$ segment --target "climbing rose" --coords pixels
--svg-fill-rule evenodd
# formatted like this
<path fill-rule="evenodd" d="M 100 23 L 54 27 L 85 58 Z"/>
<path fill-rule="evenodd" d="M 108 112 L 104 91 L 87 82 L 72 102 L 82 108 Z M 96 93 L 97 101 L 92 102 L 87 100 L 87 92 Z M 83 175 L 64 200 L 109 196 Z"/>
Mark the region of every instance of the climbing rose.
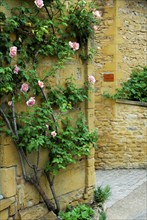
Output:
<path fill-rule="evenodd" d="M 55 131 L 52 131 L 51 134 L 54 138 L 57 134 Z"/>
<path fill-rule="evenodd" d="M 42 8 L 44 5 L 43 0 L 35 0 L 34 2 L 38 8 Z"/>
<path fill-rule="evenodd" d="M 91 75 L 91 76 L 88 77 L 88 81 L 93 84 L 96 82 L 95 77 Z"/>
<path fill-rule="evenodd" d="M 19 74 L 17 73 L 21 70 L 20 69 L 16 64 L 13 72 L 16 74 Z"/>
<path fill-rule="evenodd" d="M 101 12 L 97 10 L 95 11 L 93 11 L 93 16 L 94 14 L 97 18 L 101 18 Z"/>
<path fill-rule="evenodd" d="M 8 101 L 8 106 L 12 106 L 12 101 Z"/>
<path fill-rule="evenodd" d="M 24 83 L 23 83 L 20 90 L 22 92 L 27 92 L 29 87 L 28 88 L 28 84 Z"/>
<path fill-rule="evenodd" d="M 69 41 L 69 44 L 70 48 L 74 50 L 75 51 L 79 49 L 79 43 Z"/>
<path fill-rule="evenodd" d="M 95 31 L 99 30 L 98 29 L 98 28 L 95 24 L 93 27 L 94 32 Z"/>
<path fill-rule="evenodd" d="M 10 51 L 9 55 L 12 59 L 15 55 L 16 57 L 17 51 L 17 47 L 15 46 L 11 47 L 10 46 Z"/>
<path fill-rule="evenodd" d="M 45 87 L 44 86 L 44 83 L 43 82 L 39 80 L 38 82 L 38 86 L 41 88 Z"/>
<path fill-rule="evenodd" d="M 30 97 L 30 99 L 26 102 L 27 106 L 33 106 L 35 103 L 35 97 Z"/>

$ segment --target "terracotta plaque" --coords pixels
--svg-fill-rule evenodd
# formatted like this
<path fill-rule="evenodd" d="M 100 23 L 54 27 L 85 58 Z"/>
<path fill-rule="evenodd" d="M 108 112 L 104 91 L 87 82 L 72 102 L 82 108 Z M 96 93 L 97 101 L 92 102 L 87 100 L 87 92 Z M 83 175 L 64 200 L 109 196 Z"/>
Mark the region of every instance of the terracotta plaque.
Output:
<path fill-rule="evenodd" d="M 104 82 L 113 82 L 114 80 L 114 74 L 104 74 Z"/>

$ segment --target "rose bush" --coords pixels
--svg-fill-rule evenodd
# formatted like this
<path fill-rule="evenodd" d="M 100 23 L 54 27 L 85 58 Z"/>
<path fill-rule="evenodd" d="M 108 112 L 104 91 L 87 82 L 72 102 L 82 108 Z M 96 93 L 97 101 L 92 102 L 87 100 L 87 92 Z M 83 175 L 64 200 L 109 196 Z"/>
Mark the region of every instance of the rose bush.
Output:
<path fill-rule="evenodd" d="M 1 100 L 0 107 L 0 132 L 6 133 L 6 135 L 10 135 L 14 142 L 21 162 L 23 176 L 26 181 L 33 185 L 37 189 L 48 209 L 57 213 L 61 209 L 57 199 L 54 187 L 54 180 L 60 169 L 65 169 L 70 163 L 75 163 L 77 158 L 89 155 L 91 146 L 97 141 L 97 131 L 89 132 L 84 115 L 80 114 L 74 122 L 69 118 L 71 110 L 79 109 L 79 104 L 88 100 L 88 91 L 93 89 L 93 84 L 96 82 L 94 76 L 89 76 L 82 88 L 77 87 L 76 82 L 69 78 L 65 80 L 65 85 L 62 87 L 60 83 L 53 87 L 50 83 L 52 77 L 56 77 L 56 73 L 63 69 L 66 62 L 72 59 L 75 54 L 79 55 L 82 48 L 85 50 L 88 39 L 93 32 L 93 26 L 98 24 L 98 15 L 91 12 L 95 10 L 95 6 L 82 0 L 74 3 L 70 2 L 68 8 L 64 1 L 36 0 L 32 6 L 19 5 L 11 9 L 11 14 L 9 18 L 2 11 L 0 17 L 2 25 L 0 39 L 1 43 L 0 46 L 0 96 Z M 40 58 L 51 57 L 56 58 L 56 63 L 52 67 L 38 75 L 38 66 Z M 50 201 L 40 185 L 40 172 L 46 176 L 55 201 L 55 205 Z M 41 172 L 39 167 L 41 154 L 40 153 L 42 147 L 48 149 L 49 155 L 44 168 Z M 37 160 L 36 164 L 28 159 L 27 154 L 37 152 Z M 19 106 L 26 105 L 27 107 L 25 111 L 20 111 Z M 31 174 L 27 172 L 26 164 L 32 170 Z M 9 9 L 9 5 L 2 1 L 2 5 Z M 68 40 L 73 39 L 73 41 Z"/>

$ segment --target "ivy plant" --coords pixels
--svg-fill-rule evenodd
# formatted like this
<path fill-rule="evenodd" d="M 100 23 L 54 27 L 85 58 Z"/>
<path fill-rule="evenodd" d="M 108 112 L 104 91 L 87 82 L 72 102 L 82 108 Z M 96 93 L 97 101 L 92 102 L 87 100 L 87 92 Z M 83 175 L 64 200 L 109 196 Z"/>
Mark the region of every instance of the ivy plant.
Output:
<path fill-rule="evenodd" d="M 0 132 L 10 136 L 15 144 L 20 160 L 24 179 L 31 184 L 37 189 L 48 209 L 58 213 L 60 210 L 60 205 L 55 192 L 54 183 L 55 177 L 61 169 L 66 169 L 69 164 L 75 163 L 78 158 L 89 155 L 90 151 L 90 146 L 94 146 L 97 141 L 97 131 L 89 132 L 87 124 L 84 115 L 80 113 L 75 119 L 74 123 L 69 114 L 76 109 L 80 109 L 79 104 L 88 100 L 88 91 L 92 89 L 95 79 L 92 75 L 87 78 L 87 82 L 81 87 L 77 86 L 75 80 L 70 78 L 66 79 L 64 86 L 59 84 L 53 87 L 50 80 L 63 68 L 65 63 L 70 60 L 83 48 L 85 50 L 88 39 L 94 31 L 94 25 L 98 25 L 101 16 L 94 3 L 87 3 L 82 0 L 73 3 L 59 0 L 36 0 L 28 5 L 26 0 L 15 7 L 11 8 L 7 1 L 1 0 L 0 5 L 6 8 L 0 14 L 0 97 Z M 40 173 L 46 175 L 55 203 L 55 205 L 51 202 L 43 190 L 40 184 Z M 46 57 L 54 59 L 52 67 L 38 75 L 38 64 Z M 48 149 L 48 159 L 44 168 L 40 170 L 41 149 Z M 28 154 L 35 153 L 37 154 L 36 162 L 29 160 Z M 27 166 L 32 170 L 31 175 L 28 171 Z M 8 9 L 10 16 L 4 13 Z"/>

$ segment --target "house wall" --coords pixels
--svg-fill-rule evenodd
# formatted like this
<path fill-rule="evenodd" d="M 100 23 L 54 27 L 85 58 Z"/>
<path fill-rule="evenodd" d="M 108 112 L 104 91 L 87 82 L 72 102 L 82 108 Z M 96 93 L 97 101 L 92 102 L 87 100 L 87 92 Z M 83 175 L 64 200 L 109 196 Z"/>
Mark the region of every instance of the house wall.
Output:
<path fill-rule="evenodd" d="M 22 174 L 21 167 L 18 155 L 16 148 L 9 137 L 4 136 L 6 135 L 1 135 L 0 140 L 0 220 L 13 220 L 11 219 L 20 220 L 28 220 L 39 219 L 47 214 L 48 212 L 47 208 L 43 204 L 42 200 L 35 188 L 24 180 Z M 62 208 L 64 208 L 68 205 L 75 205 L 79 202 L 83 203 L 87 202 L 91 202 L 93 199 L 93 191 L 95 183 L 94 151 L 92 148 L 90 156 L 78 160 L 77 164 L 71 165 L 65 170 L 60 172 L 57 176 L 55 180 L 55 190 Z M 79 86 L 84 84 L 83 83 L 87 80 L 88 76 L 93 74 L 92 70 L 92 66 L 84 64 L 75 56 L 74 58 L 65 65 L 65 68 L 57 73 L 56 77 L 51 79 L 51 84 L 54 85 L 58 82 L 64 82 L 65 78 L 71 76 L 75 78 Z M 92 130 L 94 127 L 94 97 L 92 93 L 90 93 L 91 101 L 85 104 L 81 104 L 81 109 L 73 111 L 73 117 L 79 112 L 84 112 L 87 117 L 89 129 Z M 40 63 L 38 69 L 38 75 L 41 75 L 42 72 L 49 69 L 54 61 L 50 59 L 40 59 Z M 52 199 L 51 193 L 45 177 L 42 174 L 40 177 L 40 182 L 44 190 L 49 197 L 49 199 Z M 40 160 L 40 168 L 44 168 L 45 160 L 48 156 L 48 152 L 46 150 L 42 150 Z M 36 157 L 34 153 L 28 157 L 32 160 Z M 8 1 L 9 5 L 15 2 L 16 6 L 18 1 L 17 1 Z M 47 217 L 46 219 L 50 219 L 53 220 L 54 218 L 52 215 L 51 218 Z M 12 36 L 12 41 L 14 37 L 16 36 Z M 2 7 L 1 10 L 5 10 Z"/>
<path fill-rule="evenodd" d="M 95 156 L 95 163 L 96 169 L 100 169 L 104 168 L 108 169 L 115 168 L 128 168 L 147 167 L 146 149 L 145 145 L 147 138 L 145 133 L 146 125 L 145 121 L 146 119 L 146 107 L 139 107 L 134 105 L 117 103 L 111 100 L 106 99 L 101 95 L 105 92 L 113 94 L 116 88 L 120 87 L 120 83 L 128 79 L 133 68 L 138 65 L 146 66 L 146 32 L 145 28 L 147 21 L 146 11 L 147 9 L 147 0 L 109 0 L 107 1 L 101 1 L 100 9 L 103 13 L 103 17 L 99 29 L 95 34 L 97 53 L 95 57 L 95 74 L 97 82 L 96 81 L 95 100 L 95 125 L 99 130 L 99 139 Z"/>

